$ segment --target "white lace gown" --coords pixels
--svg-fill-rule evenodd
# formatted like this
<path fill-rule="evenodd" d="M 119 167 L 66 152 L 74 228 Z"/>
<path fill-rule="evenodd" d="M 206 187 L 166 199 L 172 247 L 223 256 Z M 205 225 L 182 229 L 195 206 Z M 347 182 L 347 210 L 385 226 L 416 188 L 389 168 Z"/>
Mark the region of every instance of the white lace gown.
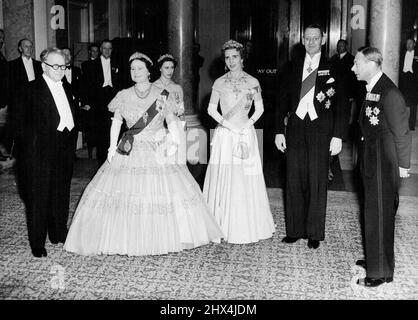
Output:
<path fill-rule="evenodd" d="M 163 124 L 164 116 L 158 113 L 143 131 L 134 136 L 133 149 L 129 155 L 115 154 L 111 163 L 106 161 L 85 189 L 75 213 L 64 247 L 65 250 L 83 255 L 116 254 L 133 256 L 165 254 L 193 248 L 207 244 L 212 240 L 222 236 L 222 232 L 211 214 L 198 185 L 186 167 L 167 160 L 163 142 L 168 140 Z M 135 94 L 133 87 L 120 92 L 109 105 L 109 110 L 113 112 L 115 117 L 126 120 L 128 127 L 133 126 L 160 94 L 161 90 L 153 85 L 147 98 L 141 100 Z"/>
<path fill-rule="evenodd" d="M 254 126 L 244 131 L 243 135 L 236 134 L 219 125 L 215 130 L 211 143 L 211 154 L 205 179 L 203 192 L 211 211 L 222 230 L 226 242 L 241 244 L 254 242 L 272 237 L 275 229 L 264 180 L 256 133 Z M 232 83 L 228 78 L 227 74 L 216 80 L 212 89 L 211 103 L 217 104 L 219 100 L 223 117 L 237 104 L 241 105 L 236 112 L 228 121 L 237 124 L 248 122 L 248 114 L 253 100 L 261 100 L 262 104 L 259 81 L 246 73 L 239 83 Z M 234 156 L 234 151 L 239 144 L 245 144 L 248 148 L 248 158 L 244 159 Z"/>

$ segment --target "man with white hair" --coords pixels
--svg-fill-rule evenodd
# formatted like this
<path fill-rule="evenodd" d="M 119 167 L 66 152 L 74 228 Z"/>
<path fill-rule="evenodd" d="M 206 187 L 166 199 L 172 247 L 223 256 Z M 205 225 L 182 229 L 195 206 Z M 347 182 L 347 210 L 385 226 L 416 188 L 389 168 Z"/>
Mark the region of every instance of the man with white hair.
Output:
<path fill-rule="evenodd" d="M 358 284 L 368 287 L 374 287 L 393 281 L 394 265 L 394 239 L 395 217 L 397 206 L 396 201 L 399 185 L 399 178 L 405 178 L 409 176 L 411 152 L 411 137 L 409 133 L 408 114 L 404 99 L 401 93 L 394 83 L 382 72 L 383 56 L 377 48 L 368 47 L 359 51 L 356 55 L 352 69 L 355 73 L 358 80 L 366 81 L 367 94 L 359 115 L 359 122 L 363 137 L 363 148 L 361 169 L 364 188 L 364 228 L 365 260 L 358 260 L 356 264 L 366 268 L 366 278 L 358 280 Z"/>
<path fill-rule="evenodd" d="M 74 109 L 71 89 L 66 82 L 62 82 L 67 67 L 64 56 L 58 48 L 44 50 L 41 55 L 43 73 L 41 77 L 30 83 L 24 93 L 24 106 L 30 113 L 32 121 L 31 125 L 25 129 L 25 137 L 27 144 L 29 194 L 27 209 L 28 234 L 33 256 L 38 257 L 47 256 L 45 244 L 47 234 L 51 244 L 65 243 L 67 233 L 67 223 L 69 207 L 69 199 L 74 157 L 73 156 L 75 139 L 74 118 Z"/>

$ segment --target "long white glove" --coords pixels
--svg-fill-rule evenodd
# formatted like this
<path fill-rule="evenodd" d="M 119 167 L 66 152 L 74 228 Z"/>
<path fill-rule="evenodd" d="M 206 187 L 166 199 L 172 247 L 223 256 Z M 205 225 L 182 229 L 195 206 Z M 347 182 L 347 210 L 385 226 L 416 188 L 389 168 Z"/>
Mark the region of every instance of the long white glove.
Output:
<path fill-rule="evenodd" d="M 240 131 L 240 129 L 238 127 L 227 120 L 221 115 L 217 112 L 217 104 L 210 103 L 208 109 L 208 114 L 213 118 L 220 124 L 224 127 L 230 130 L 235 133 L 239 133 Z"/>
<path fill-rule="evenodd" d="M 110 164 L 112 160 L 112 159 L 116 152 L 117 148 L 117 143 L 122 123 L 122 120 L 114 117 L 112 119 L 112 123 L 110 131 L 110 146 L 108 150 L 107 160 Z"/>
<path fill-rule="evenodd" d="M 246 130 L 250 128 L 254 125 L 264 112 L 264 109 L 263 102 L 261 99 L 254 102 L 255 106 L 255 111 L 251 118 L 248 120 L 247 121 L 242 128 L 242 130 Z"/>
<path fill-rule="evenodd" d="M 180 134 L 178 128 L 177 121 L 178 121 L 177 119 L 173 119 L 173 120 L 168 122 L 167 125 L 167 126 L 173 142 L 178 145 L 180 144 Z"/>

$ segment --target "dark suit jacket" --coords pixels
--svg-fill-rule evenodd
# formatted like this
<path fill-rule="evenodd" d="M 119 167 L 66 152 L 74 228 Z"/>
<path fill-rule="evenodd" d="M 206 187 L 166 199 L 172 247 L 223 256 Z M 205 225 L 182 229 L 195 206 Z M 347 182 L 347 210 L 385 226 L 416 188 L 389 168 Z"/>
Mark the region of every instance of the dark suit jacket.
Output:
<path fill-rule="evenodd" d="M 344 94 L 347 98 L 351 98 L 355 97 L 355 88 L 356 78 L 354 73 L 351 69 L 354 63 L 354 57 L 348 51 L 342 59 L 339 58 L 339 54 L 334 55 L 331 59 L 331 62 L 333 66 L 336 78 L 338 82 L 340 90 L 338 94 Z"/>
<path fill-rule="evenodd" d="M 74 121 L 78 131 L 82 128 L 80 127 L 81 123 L 81 112 L 80 107 L 82 99 L 81 97 L 82 93 L 82 73 L 80 68 L 72 65 L 71 69 L 72 73 L 71 78 L 71 84 L 67 82 L 65 75 L 62 81 L 70 88 L 71 88 L 71 92 L 73 99 L 75 116 Z"/>
<path fill-rule="evenodd" d="M 28 85 L 24 102 L 26 109 L 29 110 L 30 118 L 24 125 L 25 139 L 28 143 L 30 150 L 30 158 L 34 161 L 46 161 L 54 158 L 54 153 L 57 148 L 57 128 L 60 121 L 60 117 L 52 94 L 45 80 L 41 77 Z M 67 96 L 68 101 L 70 105 L 73 117 L 75 120 L 75 110 L 71 90 L 67 83 L 63 82 L 63 86 Z M 76 130 L 70 131 L 74 136 Z M 71 143 L 75 143 L 75 139 L 72 139 Z"/>
<path fill-rule="evenodd" d="M 8 98 L 9 106 L 10 118 L 12 127 L 15 134 L 19 135 L 19 130 L 21 129 L 18 123 L 22 117 L 25 117 L 24 113 L 25 109 L 19 109 L 22 107 L 24 108 L 24 104 L 19 100 L 23 98 L 23 93 L 25 89 L 29 82 L 23 62 L 21 57 L 17 58 L 17 59 L 10 61 L 8 65 L 9 73 L 9 80 L 8 84 L 9 94 Z M 41 66 L 41 62 L 33 59 L 32 58 L 35 77 L 36 80 L 41 77 L 43 72 Z"/>
<path fill-rule="evenodd" d="M 65 75 L 62 81 L 68 84 L 71 89 L 74 100 L 76 106 L 78 106 L 78 101 L 79 103 L 81 99 L 81 95 L 80 93 L 82 86 L 82 73 L 80 68 L 75 66 L 71 66 L 72 76 L 71 83 L 72 84 L 68 83 L 66 76 L 65 78 Z"/>
<path fill-rule="evenodd" d="M 102 88 L 104 81 L 104 77 L 102 65 L 100 57 L 88 63 L 86 70 L 83 69 L 83 87 L 88 88 L 84 95 L 84 105 L 89 105 L 93 108 L 103 100 L 102 92 Z M 115 94 L 119 91 L 120 87 L 120 81 L 119 68 L 114 63 L 111 58 L 111 71 L 112 83 Z"/>
<path fill-rule="evenodd" d="M 23 62 L 21 57 L 16 59 L 9 62 L 9 70 L 10 90 L 14 91 L 21 88 L 29 82 Z M 42 75 L 43 71 L 42 72 L 41 62 L 36 60 L 32 59 L 35 76 L 35 80 Z"/>
<path fill-rule="evenodd" d="M 331 137 L 335 137 L 342 138 L 343 130 L 342 124 L 343 118 L 342 110 L 338 106 L 338 95 L 336 78 L 330 62 L 322 54 L 319 65 L 315 88 L 314 99 L 314 106 L 319 119 L 313 120 L 319 122 L 322 130 L 326 130 Z M 304 58 L 292 61 L 285 67 L 278 96 L 279 100 L 279 107 L 277 111 L 276 124 L 276 132 L 283 134 L 285 130 L 284 120 L 286 116 L 294 116 L 300 100 L 300 94 L 302 82 Z M 330 98 L 327 93 L 329 89 L 334 89 L 335 93 Z M 326 96 L 324 100 L 319 101 L 317 97 L 321 93 Z M 327 100 L 330 100 L 331 104 L 328 108 L 325 105 Z"/>
<path fill-rule="evenodd" d="M 401 53 L 400 57 L 399 84 L 399 88 L 403 94 L 408 107 L 412 104 L 418 104 L 418 50 L 415 48 L 413 63 L 412 65 L 413 73 L 408 72 L 406 73 L 403 72 L 404 61 L 405 59 L 406 50 Z"/>
<path fill-rule="evenodd" d="M 81 85 L 80 95 L 82 107 L 83 106 L 87 104 L 89 92 L 88 87 L 89 79 L 92 75 L 91 76 L 90 68 L 92 63 L 98 59 L 93 60 L 89 59 L 81 64 L 81 70 L 82 74 Z"/>
<path fill-rule="evenodd" d="M 382 162 L 388 159 L 397 159 L 398 166 L 405 168 L 410 168 L 411 148 L 411 135 L 409 134 L 408 115 L 404 99 L 401 93 L 394 83 L 384 74 L 383 74 L 370 93 L 379 96 L 367 97 L 360 112 L 359 122 L 365 141 L 365 146 L 369 141 L 382 140 L 381 151 L 384 154 Z M 367 159 L 367 154 L 366 152 L 364 162 L 373 162 L 372 159 Z M 373 148 L 376 143 L 369 143 Z"/>

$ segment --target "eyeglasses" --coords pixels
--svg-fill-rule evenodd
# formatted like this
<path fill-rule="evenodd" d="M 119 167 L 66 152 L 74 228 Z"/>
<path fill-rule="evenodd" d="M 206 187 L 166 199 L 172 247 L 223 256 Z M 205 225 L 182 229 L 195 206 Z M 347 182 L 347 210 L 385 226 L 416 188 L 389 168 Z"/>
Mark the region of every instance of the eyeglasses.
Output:
<path fill-rule="evenodd" d="M 64 71 L 70 67 L 66 65 L 58 65 L 56 64 L 52 65 L 45 62 L 44 63 L 49 66 L 54 70 L 56 70 L 60 69 Z"/>

